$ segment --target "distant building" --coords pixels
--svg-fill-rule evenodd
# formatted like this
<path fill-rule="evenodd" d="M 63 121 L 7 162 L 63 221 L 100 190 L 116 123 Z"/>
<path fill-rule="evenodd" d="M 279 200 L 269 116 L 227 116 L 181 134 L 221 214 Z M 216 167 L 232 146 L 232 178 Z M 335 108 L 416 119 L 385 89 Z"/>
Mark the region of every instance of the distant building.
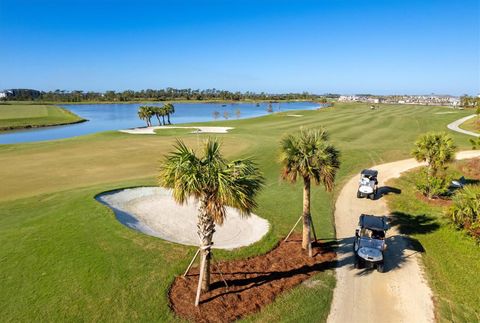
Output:
<path fill-rule="evenodd" d="M 13 95 L 13 92 L 10 90 L 2 90 L 4 91 L 0 91 L 0 99 L 6 99 L 8 97 Z"/>

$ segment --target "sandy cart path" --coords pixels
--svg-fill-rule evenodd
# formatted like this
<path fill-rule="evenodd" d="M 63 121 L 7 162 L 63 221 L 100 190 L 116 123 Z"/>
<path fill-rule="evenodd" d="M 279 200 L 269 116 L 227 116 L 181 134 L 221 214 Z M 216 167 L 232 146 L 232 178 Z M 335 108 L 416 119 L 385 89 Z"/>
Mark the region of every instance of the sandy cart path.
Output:
<path fill-rule="evenodd" d="M 459 126 L 468 120 L 473 118 L 477 115 L 471 115 L 457 120 L 447 125 L 447 127 L 451 130 L 468 135 L 476 137 L 480 137 L 480 134 L 470 131 L 459 128 L 461 127 Z"/>
<path fill-rule="evenodd" d="M 420 263 L 418 246 L 413 245 L 406 236 L 402 236 L 393 228 L 388 231 L 387 238 L 388 247 L 385 258 L 385 273 L 362 269 L 354 269 L 352 246 L 354 231 L 357 225 L 359 214 L 364 213 L 378 215 L 389 215 L 384 197 L 378 197 L 374 201 L 367 199 L 357 199 L 356 194 L 359 176 L 356 175 L 348 181 L 341 191 L 336 203 L 335 218 L 336 231 L 339 242 L 338 257 L 338 265 L 336 271 L 337 281 L 328 322 L 434 322 L 434 308 L 432 298 L 432 293 L 424 277 Z M 393 178 L 399 177 L 401 173 L 421 165 L 413 159 L 409 159 L 380 165 L 373 168 L 379 171 L 379 196 L 388 192 L 394 195 L 394 190 L 385 186 L 385 182 Z M 464 159 L 480 157 L 480 151 L 465 151 L 457 153 L 457 159 Z"/>

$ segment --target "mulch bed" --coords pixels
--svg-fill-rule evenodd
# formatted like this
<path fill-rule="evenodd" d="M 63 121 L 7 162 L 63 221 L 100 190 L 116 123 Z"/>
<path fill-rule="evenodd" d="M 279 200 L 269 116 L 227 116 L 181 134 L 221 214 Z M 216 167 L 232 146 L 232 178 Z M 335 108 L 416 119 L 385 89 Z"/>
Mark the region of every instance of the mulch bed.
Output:
<path fill-rule="evenodd" d="M 246 259 L 214 263 L 212 267 L 211 284 L 211 291 L 202 294 L 199 307 L 195 307 L 194 303 L 199 273 L 198 267 L 192 268 L 187 277 L 177 277 L 174 282 L 169 292 L 170 304 L 171 309 L 179 316 L 185 319 L 198 322 L 231 322 L 244 316 L 258 311 L 264 306 L 272 302 L 281 293 L 290 289 L 320 272 L 334 267 L 335 259 L 335 253 L 332 248 L 321 244 L 314 244 L 313 257 L 308 257 L 307 252 L 301 249 L 301 236 L 297 235 L 290 238 L 286 243 L 282 242 L 274 249 L 267 254 Z M 228 285 L 228 290 L 220 275 L 219 269 Z"/>
<path fill-rule="evenodd" d="M 457 163 L 459 164 L 458 168 L 464 175 L 465 177 L 469 179 L 480 180 L 480 158 L 469 159 L 471 160 L 461 161 Z"/>
<path fill-rule="evenodd" d="M 417 198 L 418 199 L 429 205 L 436 206 L 443 206 L 441 207 L 449 206 L 453 204 L 452 200 L 449 198 L 440 198 L 430 199 L 419 192 L 416 192 L 415 194 Z"/>

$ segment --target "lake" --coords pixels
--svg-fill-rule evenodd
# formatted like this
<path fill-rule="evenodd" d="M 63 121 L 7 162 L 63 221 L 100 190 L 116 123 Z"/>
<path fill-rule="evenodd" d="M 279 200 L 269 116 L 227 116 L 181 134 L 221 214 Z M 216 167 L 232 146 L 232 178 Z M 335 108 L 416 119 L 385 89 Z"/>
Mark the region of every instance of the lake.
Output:
<path fill-rule="evenodd" d="M 33 142 L 69 138 L 104 131 L 125 129 L 145 126 L 145 122 L 138 118 L 137 113 L 140 103 L 136 104 L 96 104 L 60 105 L 87 120 L 87 122 L 69 125 L 11 131 L 0 134 L 0 144 L 10 144 L 28 142 Z M 240 119 L 256 117 L 269 114 L 268 109 L 269 103 L 231 103 L 227 104 L 213 103 L 175 103 L 175 113 L 171 117 L 172 124 L 213 121 L 215 110 L 220 114 L 217 120 L 225 120 L 224 114 L 228 113 L 230 119 Z M 282 102 L 280 103 L 272 103 L 273 112 L 301 110 L 312 110 L 322 106 L 312 102 Z M 153 116 L 152 123 L 157 126 L 157 120 Z M 162 105 L 160 103 L 148 105 Z M 237 117 L 237 110 L 241 111 Z"/>

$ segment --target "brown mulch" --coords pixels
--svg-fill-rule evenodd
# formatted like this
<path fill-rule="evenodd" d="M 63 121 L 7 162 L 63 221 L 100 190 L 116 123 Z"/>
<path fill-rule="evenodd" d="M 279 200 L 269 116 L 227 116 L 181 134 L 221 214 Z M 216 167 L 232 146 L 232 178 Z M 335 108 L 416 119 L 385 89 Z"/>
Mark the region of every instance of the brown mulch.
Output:
<path fill-rule="evenodd" d="M 174 282 L 169 292 L 170 304 L 171 309 L 179 316 L 185 319 L 198 322 L 231 322 L 244 316 L 258 311 L 264 306 L 272 302 L 281 293 L 288 290 L 320 272 L 334 267 L 335 253 L 332 248 L 321 244 L 314 244 L 313 257 L 309 258 L 307 252 L 301 249 L 301 237 L 297 235 L 291 237 L 286 243 L 282 242 L 274 249 L 267 254 L 246 259 L 214 263 L 212 267 L 211 284 L 211 291 L 202 294 L 199 307 L 195 307 L 194 304 L 199 272 L 198 268 L 192 268 L 187 277 L 177 277 Z M 228 285 L 227 289 L 219 273 L 219 269 Z"/>
<path fill-rule="evenodd" d="M 418 199 L 429 205 L 436 206 L 449 206 L 453 204 L 453 202 L 451 199 L 445 198 L 437 198 L 431 199 L 425 196 L 421 193 L 420 192 L 416 192 L 416 194 L 415 194 L 417 198 Z"/>
<path fill-rule="evenodd" d="M 461 161 L 457 162 L 459 171 L 464 174 L 465 178 L 471 179 L 480 180 L 480 158 L 473 158 L 475 159 L 470 159 L 465 161 Z"/>

